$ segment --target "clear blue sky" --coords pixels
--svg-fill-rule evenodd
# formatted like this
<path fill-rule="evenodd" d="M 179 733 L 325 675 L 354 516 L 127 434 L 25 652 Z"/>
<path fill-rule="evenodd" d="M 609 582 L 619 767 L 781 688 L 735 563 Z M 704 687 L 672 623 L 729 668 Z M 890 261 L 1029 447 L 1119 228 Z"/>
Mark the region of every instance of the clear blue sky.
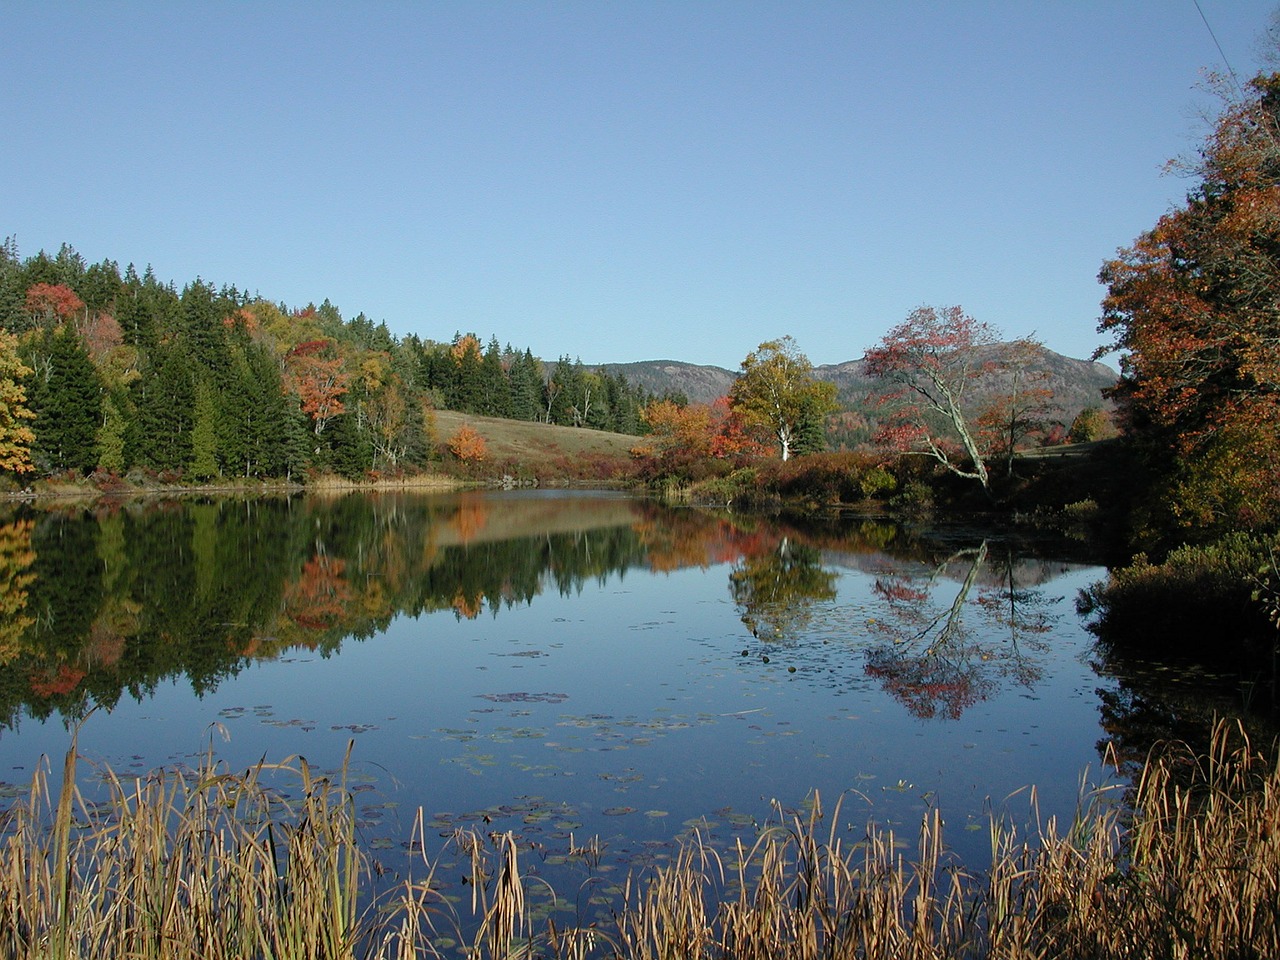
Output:
<path fill-rule="evenodd" d="M 0 235 L 15 235 L 23 257 L 69 242 L 87 259 L 151 264 L 162 281 L 230 283 L 295 307 L 329 298 L 348 318 L 362 311 L 394 332 L 441 340 L 469 330 L 553 359 L 564 352 L 591 363 L 670 358 L 734 368 L 761 341 L 790 333 L 816 364 L 854 360 L 919 304 L 959 305 L 1013 337 L 1035 332 L 1051 349 L 1084 358 L 1098 345 L 1099 265 L 1184 197 L 1190 182 L 1161 173 L 1166 159 L 1193 151 L 1214 101 L 1196 90 L 1203 68 L 1222 69 L 1222 58 L 1193 0 L 1043 0 L 676 2 L 91 2 L 9 0 L 0 11 Z M 1272 0 L 1200 0 L 1200 7 L 1241 79 L 1254 75 Z"/>

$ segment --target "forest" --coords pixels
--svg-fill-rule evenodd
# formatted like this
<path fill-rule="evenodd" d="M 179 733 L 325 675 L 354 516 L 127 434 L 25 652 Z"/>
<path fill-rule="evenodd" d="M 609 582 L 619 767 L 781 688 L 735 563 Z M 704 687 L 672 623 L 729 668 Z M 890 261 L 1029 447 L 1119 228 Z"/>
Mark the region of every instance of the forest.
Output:
<path fill-rule="evenodd" d="M 167 482 L 225 477 L 301 479 L 321 472 L 357 477 L 418 471 L 440 454 L 432 414 L 437 409 L 639 434 L 642 409 L 655 398 L 620 374 L 592 371 L 566 355 L 550 363 L 492 337 L 485 346 L 474 333 L 458 333 L 448 343 L 397 336 L 362 314 L 346 320 L 330 301 L 294 308 L 196 278 L 181 287 L 109 260 L 89 265 L 71 246 L 22 258 L 13 236 L 0 249 L 0 474 L 124 476 L 136 468 Z"/>

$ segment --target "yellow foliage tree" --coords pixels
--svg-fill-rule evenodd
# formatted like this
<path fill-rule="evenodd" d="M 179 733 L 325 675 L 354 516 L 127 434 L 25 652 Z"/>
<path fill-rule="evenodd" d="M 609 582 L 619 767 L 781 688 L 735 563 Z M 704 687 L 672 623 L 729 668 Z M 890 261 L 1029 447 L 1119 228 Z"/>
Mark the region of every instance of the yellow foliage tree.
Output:
<path fill-rule="evenodd" d="M 35 433 L 25 424 L 36 416 L 26 405 L 27 397 L 22 380 L 33 372 L 21 362 L 17 352 L 17 337 L 0 330 L 0 470 L 18 474 L 31 473 L 34 468 L 31 462 L 30 449 Z"/>

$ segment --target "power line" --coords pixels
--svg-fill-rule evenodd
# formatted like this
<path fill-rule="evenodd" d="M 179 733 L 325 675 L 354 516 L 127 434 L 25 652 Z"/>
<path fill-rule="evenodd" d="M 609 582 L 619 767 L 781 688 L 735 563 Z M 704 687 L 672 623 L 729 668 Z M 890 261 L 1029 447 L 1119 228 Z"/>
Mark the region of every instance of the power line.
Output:
<path fill-rule="evenodd" d="M 1238 94 L 1243 98 L 1244 92 L 1236 74 L 1229 61 L 1200 4 L 1199 0 L 1192 0 L 1216 48 Z"/>

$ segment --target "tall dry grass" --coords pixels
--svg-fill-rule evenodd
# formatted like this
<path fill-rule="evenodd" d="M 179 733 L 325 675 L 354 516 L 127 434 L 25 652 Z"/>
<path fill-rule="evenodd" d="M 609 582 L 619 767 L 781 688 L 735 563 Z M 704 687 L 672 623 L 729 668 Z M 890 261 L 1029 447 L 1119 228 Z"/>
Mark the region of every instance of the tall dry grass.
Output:
<path fill-rule="evenodd" d="M 0 854 L 0 956 L 7 958 L 340 958 L 375 957 L 564 958 L 853 960 L 1195 958 L 1280 958 L 1280 771 L 1275 754 L 1256 751 L 1239 727 L 1221 723 L 1203 756 L 1172 743 L 1155 750 L 1123 803 L 1113 791 L 1086 791 L 1070 824 L 1047 818 L 1026 836 L 998 817 L 990 823 L 991 864 L 964 867 L 947 856 L 940 812 L 924 816 L 913 847 L 874 825 L 850 839 L 838 806 L 827 815 L 816 797 L 807 817 L 781 818 L 749 844 L 721 852 L 695 838 L 668 865 L 629 879 L 607 920 L 534 926 L 515 836 L 459 831 L 450 840 L 467 864 L 470 917 L 442 897 L 427 857 L 387 890 L 375 891 L 378 868 L 359 848 L 345 774 L 322 777 L 300 758 L 231 775 L 208 756 L 195 771 L 163 771 L 136 782 L 105 774 L 111 797 L 100 807 L 87 802 L 77 788 L 74 743 L 56 790 L 46 772 L 35 776 L 28 798 L 9 813 Z M 425 850 L 424 820 L 419 813 L 410 847 Z M 287 794 L 275 785 L 283 778 L 294 786 Z"/>

